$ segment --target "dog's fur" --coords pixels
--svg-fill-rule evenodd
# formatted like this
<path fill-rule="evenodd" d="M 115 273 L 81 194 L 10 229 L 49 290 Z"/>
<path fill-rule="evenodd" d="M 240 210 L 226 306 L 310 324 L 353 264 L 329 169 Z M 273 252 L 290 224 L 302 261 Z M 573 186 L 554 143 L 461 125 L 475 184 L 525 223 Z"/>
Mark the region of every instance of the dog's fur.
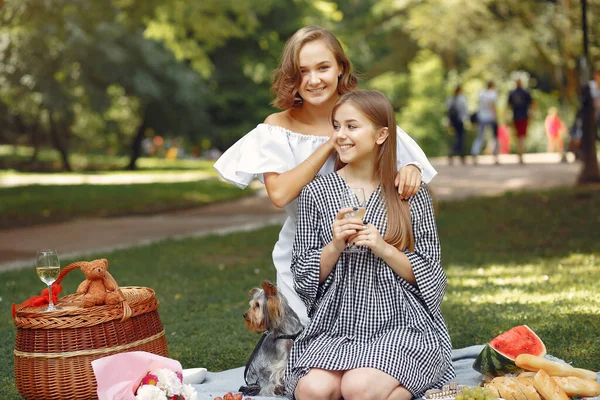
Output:
<path fill-rule="evenodd" d="M 289 306 L 285 297 L 279 293 L 276 287 L 270 281 L 264 281 L 261 288 L 253 288 L 250 292 L 250 309 L 243 315 L 247 328 L 254 333 L 268 332 L 259 348 L 255 349 L 254 355 L 249 361 L 245 378 L 248 385 L 248 394 L 264 396 L 284 396 L 284 375 L 293 341 L 290 337 L 294 337 L 302 331 L 303 327 L 297 315 Z M 256 393 L 257 386 L 261 389 Z M 256 390 L 251 390 L 252 386 Z"/>

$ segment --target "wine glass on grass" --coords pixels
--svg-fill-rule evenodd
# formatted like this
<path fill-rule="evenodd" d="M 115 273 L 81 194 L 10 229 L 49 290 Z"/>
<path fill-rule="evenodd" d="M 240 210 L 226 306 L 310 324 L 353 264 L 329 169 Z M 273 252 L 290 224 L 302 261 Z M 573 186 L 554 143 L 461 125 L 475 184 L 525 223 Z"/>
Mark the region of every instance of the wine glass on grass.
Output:
<path fill-rule="evenodd" d="M 345 214 L 346 218 L 356 218 L 363 219 L 366 212 L 366 198 L 363 188 L 346 188 L 342 196 L 342 208 L 352 208 L 353 211 Z M 358 253 L 368 251 L 368 248 L 365 246 L 347 245 L 344 252 Z"/>
<path fill-rule="evenodd" d="M 52 285 L 58 278 L 60 270 L 60 264 L 56 250 L 52 249 L 47 249 L 45 250 L 41 250 L 37 252 L 36 267 L 36 272 L 38 276 L 48 287 L 49 301 L 49 305 L 44 311 L 53 311 L 59 309 L 53 304 Z"/>

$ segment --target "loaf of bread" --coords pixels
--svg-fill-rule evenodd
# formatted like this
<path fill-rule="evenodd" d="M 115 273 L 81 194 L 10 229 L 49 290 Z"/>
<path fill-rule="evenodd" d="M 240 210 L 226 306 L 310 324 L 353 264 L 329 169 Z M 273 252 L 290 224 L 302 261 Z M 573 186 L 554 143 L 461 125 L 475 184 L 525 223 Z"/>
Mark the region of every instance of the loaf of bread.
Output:
<path fill-rule="evenodd" d="M 535 376 L 533 380 L 534 386 L 538 393 L 546 400 L 570 400 L 566 393 L 559 386 L 548 374 L 544 369 L 540 369 Z"/>
<path fill-rule="evenodd" d="M 527 382 L 523 380 L 520 380 L 514 377 L 497 377 L 492 380 L 491 384 L 495 385 L 502 398 L 506 399 L 525 400 L 541 400 L 539 395 L 531 382 Z"/>
<path fill-rule="evenodd" d="M 562 390 L 569 396 L 573 396 L 578 395 L 581 397 L 594 397 L 600 395 L 600 384 L 593 380 L 577 377 L 572 376 L 566 377 L 556 377 L 556 375 L 553 379 Z"/>
<path fill-rule="evenodd" d="M 548 374 L 552 376 L 573 376 L 593 380 L 595 381 L 597 376 L 595 372 L 589 370 L 573 367 L 568 364 L 561 362 L 552 361 L 544 357 L 535 356 L 528 354 L 519 354 L 515 360 L 515 364 L 519 367 L 531 371 L 536 371 L 543 370 Z"/>

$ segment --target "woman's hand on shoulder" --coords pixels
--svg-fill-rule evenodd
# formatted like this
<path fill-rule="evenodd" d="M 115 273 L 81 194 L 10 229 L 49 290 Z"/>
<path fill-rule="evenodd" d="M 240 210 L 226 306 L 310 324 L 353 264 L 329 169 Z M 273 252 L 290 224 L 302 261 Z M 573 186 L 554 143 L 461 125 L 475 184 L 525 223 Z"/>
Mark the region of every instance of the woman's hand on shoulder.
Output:
<path fill-rule="evenodd" d="M 370 248 L 375 255 L 381 258 L 384 258 L 385 253 L 390 245 L 385 241 L 376 227 L 372 224 L 366 224 L 355 236 L 352 241 L 352 244 L 358 246 L 365 246 Z"/>
<path fill-rule="evenodd" d="M 422 175 L 421 171 L 417 166 L 413 164 L 408 165 L 404 166 L 399 170 L 395 180 L 395 184 L 398 188 L 398 193 L 402 199 L 407 199 L 415 195 L 418 191 L 421 185 Z"/>

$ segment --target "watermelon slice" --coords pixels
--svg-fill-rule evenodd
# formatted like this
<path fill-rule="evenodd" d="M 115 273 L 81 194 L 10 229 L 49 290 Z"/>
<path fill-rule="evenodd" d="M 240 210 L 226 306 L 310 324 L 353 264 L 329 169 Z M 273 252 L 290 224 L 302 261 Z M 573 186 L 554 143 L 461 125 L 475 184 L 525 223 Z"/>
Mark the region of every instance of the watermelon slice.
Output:
<path fill-rule="evenodd" d="M 522 369 L 516 366 L 514 361 L 519 354 L 530 354 L 538 356 L 542 356 L 546 355 L 546 347 L 539 337 L 526 325 L 522 325 L 513 328 L 501 334 L 495 338 L 486 345 L 473 364 L 473 368 L 477 371 L 486 376 L 493 377 L 522 371 Z"/>

